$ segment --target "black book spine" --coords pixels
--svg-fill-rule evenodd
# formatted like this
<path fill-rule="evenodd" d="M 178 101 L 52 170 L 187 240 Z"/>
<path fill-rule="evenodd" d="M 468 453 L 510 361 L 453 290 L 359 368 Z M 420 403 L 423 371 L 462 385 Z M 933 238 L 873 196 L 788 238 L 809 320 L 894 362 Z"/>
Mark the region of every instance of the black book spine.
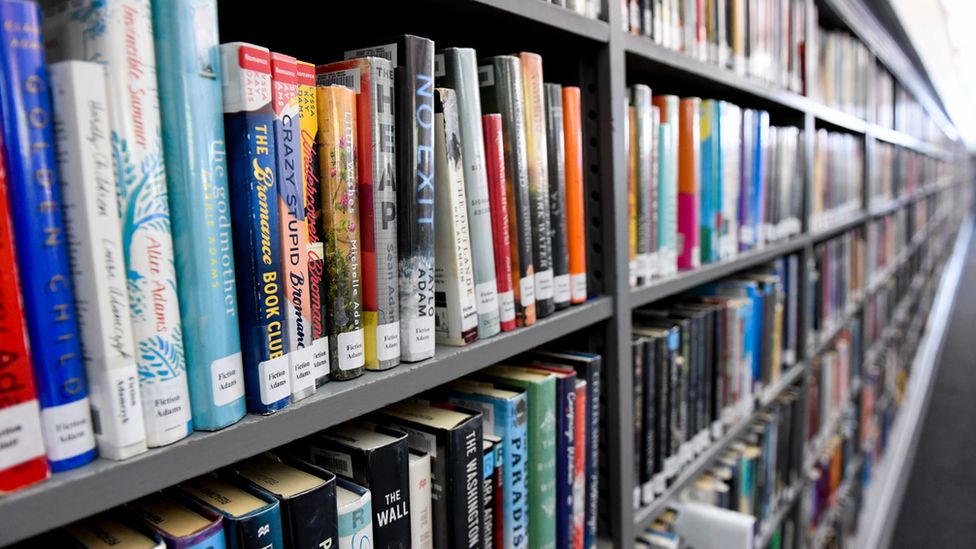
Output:
<path fill-rule="evenodd" d="M 446 492 L 447 508 L 444 517 L 448 519 L 448 538 L 446 545 L 434 544 L 442 547 L 477 549 L 482 548 L 484 495 L 483 486 L 482 420 L 479 414 L 450 432 L 445 465 L 447 476 Z"/>
<path fill-rule="evenodd" d="M 642 427 L 641 454 L 642 458 L 641 469 L 639 479 L 642 485 L 642 499 L 645 504 L 650 502 L 653 497 L 653 487 L 651 483 L 654 475 L 654 468 L 656 449 L 655 440 L 657 435 L 655 430 L 656 422 L 657 393 L 655 391 L 655 384 L 658 377 L 656 370 L 656 340 L 648 339 L 643 346 L 644 353 L 642 378 L 643 392 L 643 406 L 642 417 L 645 418 Z"/>
<path fill-rule="evenodd" d="M 707 417 L 710 427 L 718 418 L 717 390 L 718 386 L 718 359 L 720 352 L 718 345 L 720 341 L 719 331 L 720 327 L 720 317 L 721 313 L 718 307 L 711 307 L 705 316 L 706 328 L 706 363 L 706 395 Z"/>
<path fill-rule="evenodd" d="M 546 83 L 545 89 L 546 124 L 547 136 L 548 161 L 551 252 L 554 281 L 554 302 L 557 310 L 568 307 L 570 303 L 570 288 L 569 259 L 566 212 L 565 147 L 563 121 L 562 88 L 559 84 Z"/>
<path fill-rule="evenodd" d="M 642 440 L 643 436 L 644 410 L 643 401 L 644 385 L 643 380 L 644 370 L 643 366 L 645 339 L 638 337 L 632 341 L 632 357 L 633 381 L 632 385 L 633 397 L 633 415 L 634 467 L 634 475 L 633 502 L 635 508 L 639 508 L 641 502 L 640 487 L 642 464 L 644 460 Z"/>
<path fill-rule="evenodd" d="M 674 328 L 669 331 L 668 342 L 669 398 L 669 414 L 670 451 L 669 456 L 678 456 L 683 439 L 682 429 L 683 401 L 682 385 L 681 381 L 682 371 L 680 351 L 681 332 L 679 328 Z"/>
<path fill-rule="evenodd" d="M 685 336 L 683 341 L 684 353 L 689 364 L 688 373 L 688 420 L 686 434 L 687 440 L 692 440 L 698 434 L 700 427 L 699 419 L 701 414 L 700 381 L 700 353 L 699 336 L 700 332 L 697 319 L 693 317 L 684 322 L 685 330 Z"/>
<path fill-rule="evenodd" d="M 679 354 L 681 358 L 679 395 L 681 399 L 681 403 L 679 419 L 680 431 L 680 443 L 684 444 L 690 441 L 692 435 L 693 423 L 694 398 L 692 379 L 693 364 L 691 358 L 691 329 L 688 321 L 681 321 L 679 330 L 680 338 Z"/>
<path fill-rule="evenodd" d="M 504 534 L 505 528 L 504 519 L 505 515 L 504 510 L 504 478 L 503 473 L 504 461 L 503 444 L 496 444 L 494 448 L 495 453 L 494 460 L 495 469 L 493 475 L 492 505 L 493 519 L 493 530 L 494 542 L 490 549 L 504 549 Z M 486 530 L 488 518 L 486 514 L 485 518 Z M 489 548 L 488 544 L 484 544 L 486 548 Z"/>
<path fill-rule="evenodd" d="M 411 537 L 409 510 L 409 451 L 407 439 L 404 437 L 395 442 L 366 453 L 366 486 L 371 490 L 375 547 L 393 549 L 409 549 Z"/>
<path fill-rule="evenodd" d="M 282 522 L 285 532 L 286 547 L 303 548 L 330 548 L 338 546 L 338 524 L 336 494 L 336 476 L 330 472 L 299 459 L 282 456 L 283 462 L 298 469 L 323 479 L 326 483 L 317 489 L 281 501 L 282 513 Z"/>
<path fill-rule="evenodd" d="M 500 496 L 495 492 L 496 484 L 495 451 L 496 445 L 492 444 L 484 447 L 482 459 L 483 461 L 483 490 L 484 496 L 482 513 L 484 522 L 484 528 L 482 538 L 484 549 L 493 549 L 495 544 L 495 535 L 496 517 L 495 513 L 496 499 Z"/>
<path fill-rule="evenodd" d="M 668 379 L 669 371 L 667 359 L 668 350 L 666 337 L 659 337 L 654 340 L 655 350 L 655 365 L 654 369 L 655 375 L 654 386 L 655 392 L 654 421 L 654 443 L 653 470 L 656 475 L 664 471 L 664 460 L 668 453 L 670 439 L 668 431 L 668 390 L 669 384 Z"/>
<path fill-rule="evenodd" d="M 702 431 L 708 427 L 709 412 L 707 404 L 708 394 L 707 396 L 706 353 L 706 323 L 704 314 L 699 314 L 692 320 L 695 330 L 693 344 L 696 357 L 697 372 L 696 387 L 697 385 L 696 404 L 696 434 Z"/>

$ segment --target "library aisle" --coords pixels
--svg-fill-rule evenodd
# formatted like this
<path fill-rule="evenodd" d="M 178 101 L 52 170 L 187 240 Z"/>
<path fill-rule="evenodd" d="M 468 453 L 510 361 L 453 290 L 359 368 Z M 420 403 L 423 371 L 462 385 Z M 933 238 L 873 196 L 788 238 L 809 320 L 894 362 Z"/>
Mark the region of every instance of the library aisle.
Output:
<path fill-rule="evenodd" d="M 973 396 L 976 392 L 976 355 L 973 351 L 973 327 L 976 323 L 976 292 L 969 290 L 976 285 L 976 241 L 971 239 L 956 300 L 930 402 L 921 433 L 917 452 L 890 549 L 906 549 L 924 547 L 956 548 L 971 547 L 976 536 L 976 471 L 970 458 L 976 453 L 976 409 L 973 405 Z"/>

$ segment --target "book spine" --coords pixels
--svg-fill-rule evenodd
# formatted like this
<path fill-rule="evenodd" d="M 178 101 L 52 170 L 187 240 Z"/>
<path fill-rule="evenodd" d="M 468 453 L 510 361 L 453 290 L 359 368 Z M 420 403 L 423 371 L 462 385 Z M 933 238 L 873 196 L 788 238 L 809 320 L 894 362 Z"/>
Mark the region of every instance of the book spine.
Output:
<path fill-rule="evenodd" d="M 483 476 L 482 441 L 483 437 L 482 420 L 480 414 L 450 431 L 446 458 L 448 462 L 446 466 L 447 480 L 446 484 L 447 512 L 444 517 L 448 522 L 448 547 L 457 548 L 481 549 L 483 532 L 483 508 L 484 496 L 482 480 Z"/>
<path fill-rule="evenodd" d="M 142 393 L 148 445 L 155 448 L 186 437 L 192 429 L 191 411 L 167 189 L 167 178 L 159 107 L 150 0 L 110 0 L 106 2 L 81 5 L 72 4 L 49 23 L 50 50 L 62 52 L 65 58 L 102 62 L 106 68 L 111 141 L 117 180 L 133 332 Z"/>
<path fill-rule="evenodd" d="M 636 236 L 637 256 L 637 272 L 638 284 L 648 284 L 651 277 L 651 245 L 650 241 L 651 233 L 650 225 L 651 221 L 650 208 L 651 208 L 652 168 L 651 161 L 653 145 L 652 130 L 651 89 L 644 85 L 634 85 L 632 94 L 635 111 L 635 122 L 637 173 L 636 197 L 637 201 L 637 232 Z"/>
<path fill-rule="evenodd" d="M 494 523 L 492 527 L 493 531 L 493 549 L 503 549 L 506 547 L 503 533 L 505 529 L 504 498 L 504 443 L 494 445 L 494 460 L 495 470 L 492 476 L 494 484 L 493 488 L 492 509 Z"/>
<path fill-rule="evenodd" d="M 575 446 L 574 461 L 572 475 L 573 479 L 572 502 L 572 548 L 577 549 L 583 549 L 585 544 L 586 514 L 586 507 L 587 459 L 587 417 L 590 413 L 589 404 L 587 400 L 588 384 L 584 381 L 577 381 L 575 389 L 575 416 L 574 420 L 575 436 L 574 442 Z"/>
<path fill-rule="evenodd" d="M 52 130 L 49 86 L 40 30 L 40 14 L 36 4 L 16 1 L 0 2 L 0 122 L 5 149 L 8 199 L 15 233 L 17 262 L 27 274 L 21 281 L 34 376 L 41 409 L 41 424 L 51 470 L 57 472 L 80 466 L 94 459 L 96 452 L 86 384 L 78 339 L 78 332 L 66 246 L 62 236 L 64 229 Z"/>
<path fill-rule="evenodd" d="M 361 316 L 362 305 L 360 282 L 360 231 L 355 158 L 356 123 L 355 116 L 355 93 L 351 89 L 335 86 L 317 86 L 317 110 L 319 118 L 319 136 L 318 140 L 323 203 L 330 206 L 323 209 L 323 233 L 325 239 L 327 300 L 331 374 L 334 379 L 350 379 L 362 375 L 365 361 L 364 350 L 364 335 Z"/>
<path fill-rule="evenodd" d="M 237 422 L 246 413 L 229 206 L 225 139 L 222 115 L 221 78 L 219 61 L 216 0 L 181 0 L 167 5 L 157 2 L 153 4 L 153 26 L 159 82 L 160 108 L 178 286 L 180 309 L 194 429 L 215 430 Z"/>
<path fill-rule="evenodd" d="M 678 157 L 679 161 L 678 216 L 678 228 L 681 244 L 678 248 L 678 269 L 692 269 L 700 266 L 699 231 L 699 202 L 701 178 L 700 98 L 687 98 L 680 101 Z"/>
<path fill-rule="evenodd" d="M 571 300 L 572 305 L 584 302 L 587 297 L 585 197 L 583 175 L 582 121 L 580 91 L 579 87 L 564 87 L 562 91 L 565 151 L 566 155 L 566 211 Z"/>
<path fill-rule="evenodd" d="M 410 491 L 410 511 L 411 549 L 429 549 L 433 548 L 431 476 L 431 459 L 429 453 L 411 460 L 409 473 Z"/>
<path fill-rule="evenodd" d="M 298 94 L 297 64 L 294 58 L 273 52 L 271 58 L 272 82 L 272 102 L 275 114 L 274 125 L 277 179 L 276 183 L 279 206 L 279 232 L 282 245 L 281 268 L 285 301 L 285 329 L 291 388 L 293 403 L 314 394 L 316 386 L 313 365 L 312 333 L 307 246 L 308 234 L 305 212 L 304 176 L 302 167 Z"/>
<path fill-rule="evenodd" d="M 566 211 L 566 163 L 562 92 L 562 87 L 557 84 L 545 84 L 546 135 L 547 141 L 547 155 L 549 170 L 549 184 L 550 236 L 552 251 L 554 304 L 557 310 L 569 306 L 571 299 L 568 243 Z"/>
<path fill-rule="evenodd" d="M 439 259 L 435 265 L 435 331 L 437 343 L 452 345 L 467 345 L 478 338 L 478 318 L 468 230 L 462 154 L 458 124 L 456 96 L 454 90 L 446 88 L 435 88 L 435 209 L 439 229 L 435 233 L 435 254 Z"/>
<path fill-rule="evenodd" d="M 247 411 L 266 415 L 289 405 L 291 394 L 289 368 L 283 340 L 284 318 L 281 307 L 282 289 L 280 278 L 280 236 L 277 230 L 279 213 L 275 184 L 275 149 L 271 100 L 270 54 L 267 50 L 240 43 L 220 45 L 223 80 L 224 123 L 227 144 L 233 237 L 241 331 Z"/>
<path fill-rule="evenodd" d="M 556 521 L 554 515 L 545 511 L 556 509 L 556 475 L 555 466 L 557 455 L 557 434 L 555 422 L 545 420 L 556 415 L 554 379 L 549 381 L 531 387 L 528 399 L 529 416 L 528 421 L 529 463 L 536 464 L 528 478 L 528 489 L 529 541 L 532 547 L 552 549 L 556 547 Z"/>
<path fill-rule="evenodd" d="M 344 480 L 340 479 L 336 481 L 340 487 L 360 495 L 359 500 L 338 508 L 338 549 L 361 549 L 373 546 L 374 538 L 372 519 L 371 491 Z"/>
<path fill-rule="evenodd" d="M 307 259 L 312 341 L 312 366 L 316 387 L 328 381 L 329 371 L 329 347 L 327 323 L 324 246 L 322 236 L 322 206 L 317 139 L 318 129 L 315 66 L 307 62 L 297 61 L 300 144 L 305 200 L 305 215 L 307 230 Z"/>
<path fill-rule="evenodd" d="M 638 223 L 637 201 L 638 173 L 637 167 L 638 159 L 636 127 L 636 111 L 631 100 L 628 100 L 627 115 L 623 122 L 625 139 L 625 155 L 627 159 L 627 200 L 628 210 L 627 214 L 628 242 L 628 281 L 630 288 L 638 285 L 637 243 Z"/>
<path fill-rule="evenodd" d="M 575 427 L 576 405 L 575 376 L 568 376 L 557 380 L 556 419 L 556 502 L 556 547 L 572 547 L 574 538 L 573 505 L 574 472 L 575 464 Z"/>
<path fill-rule="evenodd" d="M 445 82 L 440 86 L 454 89 L 457 99 L 464 174 L 464 180 L 469 230 L 472 251 L 482 251 L 482 253 L 472 253 L 478 311 L 478 338 L 483 339 L 496 335 L 500 330 L 498 286 L 496 282 L 496 260 L 493 254 L 483 253 L 494 247 L 486 162 L 481 113 L 481 103 L 478 91 L 478 76 L 475 50 L 468 48 L 451 48 L 435 57 L 435 76 Z M 442 67 L 442 74 L 437 72 L 438 67 Z"/>
<path fill-rule="evenodd" d="M 633 462 L 633 468 L 634 482 L 632 496 L 632 502 L 634 509 L 639 509 L 641 502 L 641 475 L 645 449 L 643 442 L 643 433 L 645 420 L 644 413 L 644 385 L 643 380 L 644 370 L 643 366 L 644 358 L 643 348 L 645 344 L 644 338 L 637 337 L 631 342 L 632 356 L 632 379 L 633 421 L 632 436 L 634 449 Z"/>
<path fill-rule="evenodd" d="M 434 112 L 433 41 L 413 37 L 404 43 L 403 63 L 397 65 L 397 108 L 400 114 L 400 123 L 397 128 L 398 174 L 398 234 L 401 352 L 401 361 L 415 362 L 432 357 L 435 349 L 434 263 L 434 135 L 433 128 Z"/>
<path fill-rule="evenodd" d="M 495 470 L 496 443 L 484 447 L 482 457 L 482 489 L 484 497 L 482 503 L 483 530 L 482 537 L 482 548 L 487 549 L 493 549 L 496 545 L 496 538 L 498 534 L 495 529 L 496 522 L 495 511 L 496 498 L 500 497 L 495 491 L 496 483 Z M 498 446 L 502 442 L 497 442 Z"/>
<path fill-rule="evenodd" d="M 701 184 L 699 206 L 700 212 L 699 227 L 700 249 L 700 262 L 704 264 L 717 260 L 713 255 L 717 252 L 717 233 L 714 229 L 713 222 L 717 215 L 714 194 L 716 187 L 716 164 L 718 159 L 716 147 L 718 143 L 718 121 L 715 115 L 715 100 L 706 100 L 701 102 L 700 113 L 701 163 Z"/>
<path fill-rule="evenodd" d="M 31 370 L 31 362 L 24 322 L 26 315 L 21 299 L 18 266 L 15 257 L 13 226 L 8 198 L 8 184 L 3 151 L 0 147 L 0 312 L 0 353 L 7 358 L 0 367 L 0 373 L 5 381 L 0 390 L 0 434 L 0 469 L 0 494 L 9 493 L 47 478 L 49 473 L 41 427 L 40 410 Z M 28 436 L 19 436 L 23 432 Z"/>
<path fill-rule="evenodd" d="M 406 436 L 398 441 L 367 453 L 367 475 L 370 490 L 376 499 L 373 512 L 375 547 L 387 549 L 405 549 L 410 547 L 411 528 L 409 515 L 410 505 L 409 463 L 409 450 Z"/>
<path fill-rule="evenodd" d="M 641 483 L 641 500 L 644 505 L 653 502 L 654 492 L 653 480 L 656 449 L 655 442 L 657 436 L 655 411 L 657 404 L 658 396 L 655 391 L 657 376 L 656 369 L 657 361 L 655 340 L 649 338 L 644 345 L 643 371 L 641 378 L 643 386 L 642 416 L 644 420 L 641 436 L 641 454 L 640 475 L 637 481 Z"/>
<path fill-rule="evenodd" d="M 650 118 L 647 122 L 650 126 L 650 136 L 651 146 L 649 162 L 650 184 L 648 200 L 649 218 L 648 236 L 649 256 L 649 268 L 648 277 L 656 278 L 660 276 L 659 214 L 659 189 L 660 167 L 659 134 L 660 114 L 658 106 L 650 105 Z"/>
<path fill-rule="evenodd" d="M 513 330 L 516 326 L 516 312 L 514 288 L 518 281 L 518 273 L 512 272 L 512 247 L 509 230 L 508 205 L 502 122 L 500 114 L 482 115 L 482 124 L 484 140 L 491 228 L 493 235 L 493 251 L 500 329 L 505 332 Z"/>
<path fill-rule="evenodd" d="M 532 241 L 532 226 L 527 167 L 526 138 L 524 121 L 520 61 L 516 56 L 499 56 L 491 59 L 491 65 L 479 68 L 479 82 L 484 112 L 501 114 L 505 157 L 505 175 L 507 206 L 511 244 L 510 250 L 514 281 L 513 285 L 516 308 L 516 326 L 527 326 L 535 323 L 536 315 L 535 276 Z"/>
<path fill-rule="evenodd" d="M 519 56 L 521 64 L 522 97 L 525 135 L 531 228 L 537 311 L 539 319 L 548 316 L 555 310 L 554 303 L 552 253 L 550 230 L 548 155 L 546 139 L 546 119 L 542 59 L 540 55 L 531 53 L 521 53 Z"/>
<path fill-rule="evenodd" d="M 111 160 L 103 67 L 96 63 L 68 61 L 52 64 L 49 68 L 51 80 L 55 135 L 67 243 L 83 350 L 82 356 L 90 389 L 90 402 L 97 445 L 101 456 L 118 460 L 140 453 L 147 448 L 138 373 L 136 367 L 123 266 L 122 242 Z"/>

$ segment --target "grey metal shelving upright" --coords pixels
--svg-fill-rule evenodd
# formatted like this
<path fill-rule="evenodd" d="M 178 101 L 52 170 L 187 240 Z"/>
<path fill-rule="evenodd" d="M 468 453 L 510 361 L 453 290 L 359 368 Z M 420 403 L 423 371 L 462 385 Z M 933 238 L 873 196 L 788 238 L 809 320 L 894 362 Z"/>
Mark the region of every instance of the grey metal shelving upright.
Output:
<path fill-rule="evenodd" d="M 802 233 L 793 239 L 635 289 L 628 285 L 627 178 L 624 129 L 627 84 L 639 81 L 651 84 L 656 94 L 676 85 L 683 90 L 766 109 L 805 130 L 804 212 L 808 211 L 813 152 L 813 130 L 822 125 L 864 136 L 868 156 L 874 139 L 949 159 L 959 151 L 945 151 L 909 135 L 878 126 L 823 105 L 803 95 L 772 89 L 755 81 L 655 45 L 651 40 L 621 31 L 623 16 L 619 0 L 603 0 L 603 20 L 591 20 L 541 0 L 420 0 L 413 2 L 386 1 L 372 7 L 389 11 L 379 16 L 352 2 L 329 5 L 328 21 L 352 17 L 370 18 L 370 29 L 331 24 L 323 35 L 313 17 L 286 20 L 303 28 L 280 27 L 290 7 L 305 6 L 296 0 L 285 0 L 263 20 L 246 20 L 231 12 L 232 2 L 220 0 L 222 40 L 251 40 L 315 60 L 320 50 L 342 46 L 344 38 L 411 32 L 432 37 L 445 44 L 478 47 L 479 53 L 492 54 L 536 48 L 543 53 L 549 80 L 551 67 L 563 83 L 579 85 L 583 92 L 584 146 L 587 204 L 588 268 L 594 299 L 521 329 L 462 348 L 439 347 L 434 359 L 379 373 L 369 372 L 354 381 L 328 383 L 318 394 L 270 417 L 248 416 L 238 424 L 214 433 L 195 433 L 185 440 L 122 462 L 102 460 L 0 499 L 0 546 L 23 539 L 252 455 L 429 389 L 532 348 L 575 333 L 574 341 L 604 354 L 600 488 L 601 546 L 628 547 L 637 531 L 668 503 L 665 497 L 644 510 L 633 509 L 633 404 L 631 388 L 631 319 L 632 309 L 788 254 L 799 253 L 803 266 L 812 260 L 814 244 L 863 224 L 883 211 L 863 211 L 848 222 L 811 234 L 805 214 Z M 857 0 L 825 0 L 924 103 L 951 135 L 951 124 L 942 116 L 912 67 Z M 807 330 L 801 325 L 799 363 L 757 402 L 760 409 L 788 386 L 806 382 Z M 683 472 L 669 495 L 688 482 L 749 424 L 745 420 L 731 430 Z M 801 279 L 801 303 L 807 302 L 805 278 Z M 884 212 L 907 205 L 910 200 L 899 200 Z M 809 349 L 817 353 L 825 342 L 819 341 Z"/>

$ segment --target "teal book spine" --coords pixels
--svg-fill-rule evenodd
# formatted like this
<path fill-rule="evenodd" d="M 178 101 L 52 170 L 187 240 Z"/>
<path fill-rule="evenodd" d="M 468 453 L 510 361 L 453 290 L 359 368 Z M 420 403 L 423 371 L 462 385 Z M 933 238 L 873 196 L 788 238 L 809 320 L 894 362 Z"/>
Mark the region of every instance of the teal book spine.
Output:
<path fill-rule="evenodd" d="M 216 430 L 236 422 L 246 413 L 228 188 L 228 174 L 224 131 L 216 0 L 154 0 L 152 4 L 164 151 L 165 155 L 184 348 L 188 372 L 193 424 L 197 430 Z"/>

